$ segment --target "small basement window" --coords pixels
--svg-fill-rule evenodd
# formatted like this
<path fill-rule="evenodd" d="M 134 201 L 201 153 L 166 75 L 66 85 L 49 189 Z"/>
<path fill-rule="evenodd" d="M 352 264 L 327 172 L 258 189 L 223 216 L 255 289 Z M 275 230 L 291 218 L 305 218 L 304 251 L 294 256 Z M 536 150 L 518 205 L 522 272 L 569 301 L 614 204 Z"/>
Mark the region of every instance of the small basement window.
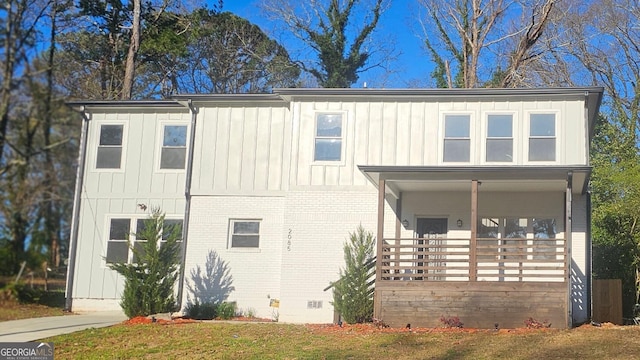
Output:
<path fill-rule="evenodd" d="M 230 248 L 258 248 L 260 235 L 259 233 L 260 227 L 260 220 L 231 220 L 230 229 Z"/>

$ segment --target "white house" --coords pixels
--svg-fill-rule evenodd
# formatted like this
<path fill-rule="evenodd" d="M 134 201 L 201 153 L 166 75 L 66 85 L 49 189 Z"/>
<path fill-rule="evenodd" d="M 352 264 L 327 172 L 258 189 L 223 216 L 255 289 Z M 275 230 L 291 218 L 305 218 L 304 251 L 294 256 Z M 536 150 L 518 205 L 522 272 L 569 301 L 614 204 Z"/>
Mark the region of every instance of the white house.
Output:
<path fill-rule="evenodd" d="M 224 298 L 256 316 L 297 323 L 328 323 L 334 320 L 331 291 L 324 291 L 343 265 L 343 242 L 360 224 L 378 236 L 375 316 L 394 326 L 438 326 L 440 317 L 458 316 L 467 327 L 518 327 L 529 317 L 550 322 L 553 327 L 566 327 L 587 321 L 590 316 L 590 253 L 589 146 L 602 96 L 603 88 L 547 88 L 543 89 L 275 89 L 272 94 L 246 95 L 179 95 L 163 101 L 81 101 L 69 103 L 84 115 L 67 284 L 67 306 L 75 311 L 117 308 L 124 280 L 106 266 L 109 261 L 135 261 L 127 247 L 126 236 L 135 232 L 152 207 L 161 207 L 168 222 L 183 224 L 184 272 L 178 290 L 183 308 L 196 298 Z M 230 279 L 206 272 L 207 265 L 226 265 Z"/>

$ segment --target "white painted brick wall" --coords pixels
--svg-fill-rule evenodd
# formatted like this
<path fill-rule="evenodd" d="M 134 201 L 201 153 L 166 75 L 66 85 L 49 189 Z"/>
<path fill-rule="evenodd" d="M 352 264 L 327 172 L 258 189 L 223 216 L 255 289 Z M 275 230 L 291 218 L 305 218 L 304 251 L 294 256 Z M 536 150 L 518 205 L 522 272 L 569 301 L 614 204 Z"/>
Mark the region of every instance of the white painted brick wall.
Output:
<path fill-rule="evenodd" d="M 233 281 L 232 286 L 236 289 L 229 294 L 228 301 L 235 301 L 239 309 L 246 311 L 250 309 L 259 317 L 270 318 L 273 310 L 269 307 L 270 298 L 278 298 L 280 294 L 280 273 L 281 265 L 284 198 L 280 197 L 222 196 L 202 196 L 192 198 L 191 216 L 188 240 L 185 273 L 185 281 L 191 281 L 191 272 L 198 264 L 204 271 L 207 254 L 214 249 L 222 260 L 228 264 Z M 229 219 L 261 219 L 259 249 L 231 249 L 228 245 Z M 183 306 L 185 306 L 189 295 L 192 299 L 194 294 L 189 294 L 185 286 L 185 293 L 183 297 Z"/>
<path fill-rule="evenodd" d="M 280 320 L 286 322 L 329 323 L 333 321 L 332 290 L 323 291 L 332 281 L 338 280 L 339 269 L 344 265 L 343 245 L 350 233 L 355 231 L 360 223 L 367 230 L 376 233 L 377 208 L 377 191 L 372 185 L 356 190 L 344 191 L 315 189 L 311 188 L 305 191 L 291 191 L 287 193 L 284 225 L 287 231 L 291 230 L 291 240 L 290 251 L 285 244 L 282 262 L 282 287 Z M 322 309 L 307 309 L 308 301 L 322 301 Z"/>
<path fill-rule="evenodd" d="M 231 293 L 228 300 L 237 302 L 239 309 L 253 309 L 258 317 L 274 318 L 274 308 L 269 307 L 270 299 L 280 299 L 279 321 L 301 323 L 329 323 L 333 321 L 332 290 L 324 291 L 331 281 L 337 280 L 340 269 L 343 265 L 343 245 L 348 236 L 361 224 L 375 235 L 377 215 L 377 191 L 372 185 L 347 191 L 314 189 L 287 192 L 285 197 L 267 196 L 209 196 L 193 197 L 186 265 L 186 280 L 190 282 L 190 271 L 198 265 L 204 269 L 206 256 L 210 250 L 216 250 L 218 254 L 230 267 L 235 290 Z M 261 219 L 260 249 L 228 249 L 229 218 Z M 394 221 L 391 209 L 387 207 L 387 232 L 393 232 Z M 309 301 L 323 302 L 321 308 L 307 309 Z M 187 302 L 187 291 L 183 300 L 183 307 Z"/>
<path fill-rule="evenodd" d="M 572 205 L 572 241 L 571 256 L 572 260 L 571 269 L 571 293 L 572 315 L 575 324 L 579 324 L 588 321 L 588 307 L 589 303 L 588 299 L 587 286 L 588 279 L 586 274 L 587 266 L 587 261 L 591 261 L 587 257 L 587 248 L 588 244 L 587 237 L 588 232 L 587 215 L 587 195 L 574 195 Z"/>

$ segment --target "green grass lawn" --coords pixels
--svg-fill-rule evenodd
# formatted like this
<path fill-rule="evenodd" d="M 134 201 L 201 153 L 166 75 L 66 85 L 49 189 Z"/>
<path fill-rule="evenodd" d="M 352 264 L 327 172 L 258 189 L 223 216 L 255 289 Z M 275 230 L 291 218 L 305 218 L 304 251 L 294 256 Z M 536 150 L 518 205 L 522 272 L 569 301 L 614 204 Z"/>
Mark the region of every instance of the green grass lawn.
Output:
<path fill-rule="evenodd" d="M 267 359 L 637 359 L 640 354 L 640 326 L 615 327 L 597 327 L 585 326 L 571 330 L 484 331 L 446 330 L 411 332 L 405 329 L 394 332 L 387 332 L 357 328 L 328 328 L 270 323 L 229 323 L 204 322 L 188 324 L 166 325 L 155 324 L 137 325 L 121 325 L 100 329 L 93 329 L 47 339 L 54 342 L 56 359 Z"/>

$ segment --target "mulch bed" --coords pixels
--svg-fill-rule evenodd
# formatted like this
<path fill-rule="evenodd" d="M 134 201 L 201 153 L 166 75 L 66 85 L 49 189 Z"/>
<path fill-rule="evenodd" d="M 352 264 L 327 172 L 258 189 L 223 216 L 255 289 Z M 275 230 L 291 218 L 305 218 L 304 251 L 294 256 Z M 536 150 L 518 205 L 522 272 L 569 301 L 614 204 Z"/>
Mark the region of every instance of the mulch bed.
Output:
<path fill-rule="evenodd" d="M 496 330 L 490 329 L 460 328 L 448 328 L 444 327 L 428 328 L 396 328 L 379 326 L 372 323 L 356 324 L 347 324 L 345 323 L 341 325 L 333 324 L 306 324 L 305 326 L 313 332 L 321 334 L 326 333 L 359 334 L 390 333 L 487 333 L 510 334 L 518 334 L 547 331 L 553 331 L 558 329 L 541 328 L 537 329 L 533 328 L 501 329 Z M 175 325 L 201 322 L 198 320 L 189 319 L 183 318 L 175 318 L 171 320 L 159 319 L 154 320 L 148 317 L 138 316 L 125 321 L 121 324 L 127 325 L 150 324 L 154 323 L 161 325 Z M 576 328 L 583 331 L 588 330 L 594 330 L 600 328 L 604 328 L 623 327 L 609 323 L 604 323 L 597 327 L 590 324 L 586 324 Z M 273 322 L 269 319 L 242 317 L 238 317 L 228 320 L 231 321 L 260 322 Z"/>

